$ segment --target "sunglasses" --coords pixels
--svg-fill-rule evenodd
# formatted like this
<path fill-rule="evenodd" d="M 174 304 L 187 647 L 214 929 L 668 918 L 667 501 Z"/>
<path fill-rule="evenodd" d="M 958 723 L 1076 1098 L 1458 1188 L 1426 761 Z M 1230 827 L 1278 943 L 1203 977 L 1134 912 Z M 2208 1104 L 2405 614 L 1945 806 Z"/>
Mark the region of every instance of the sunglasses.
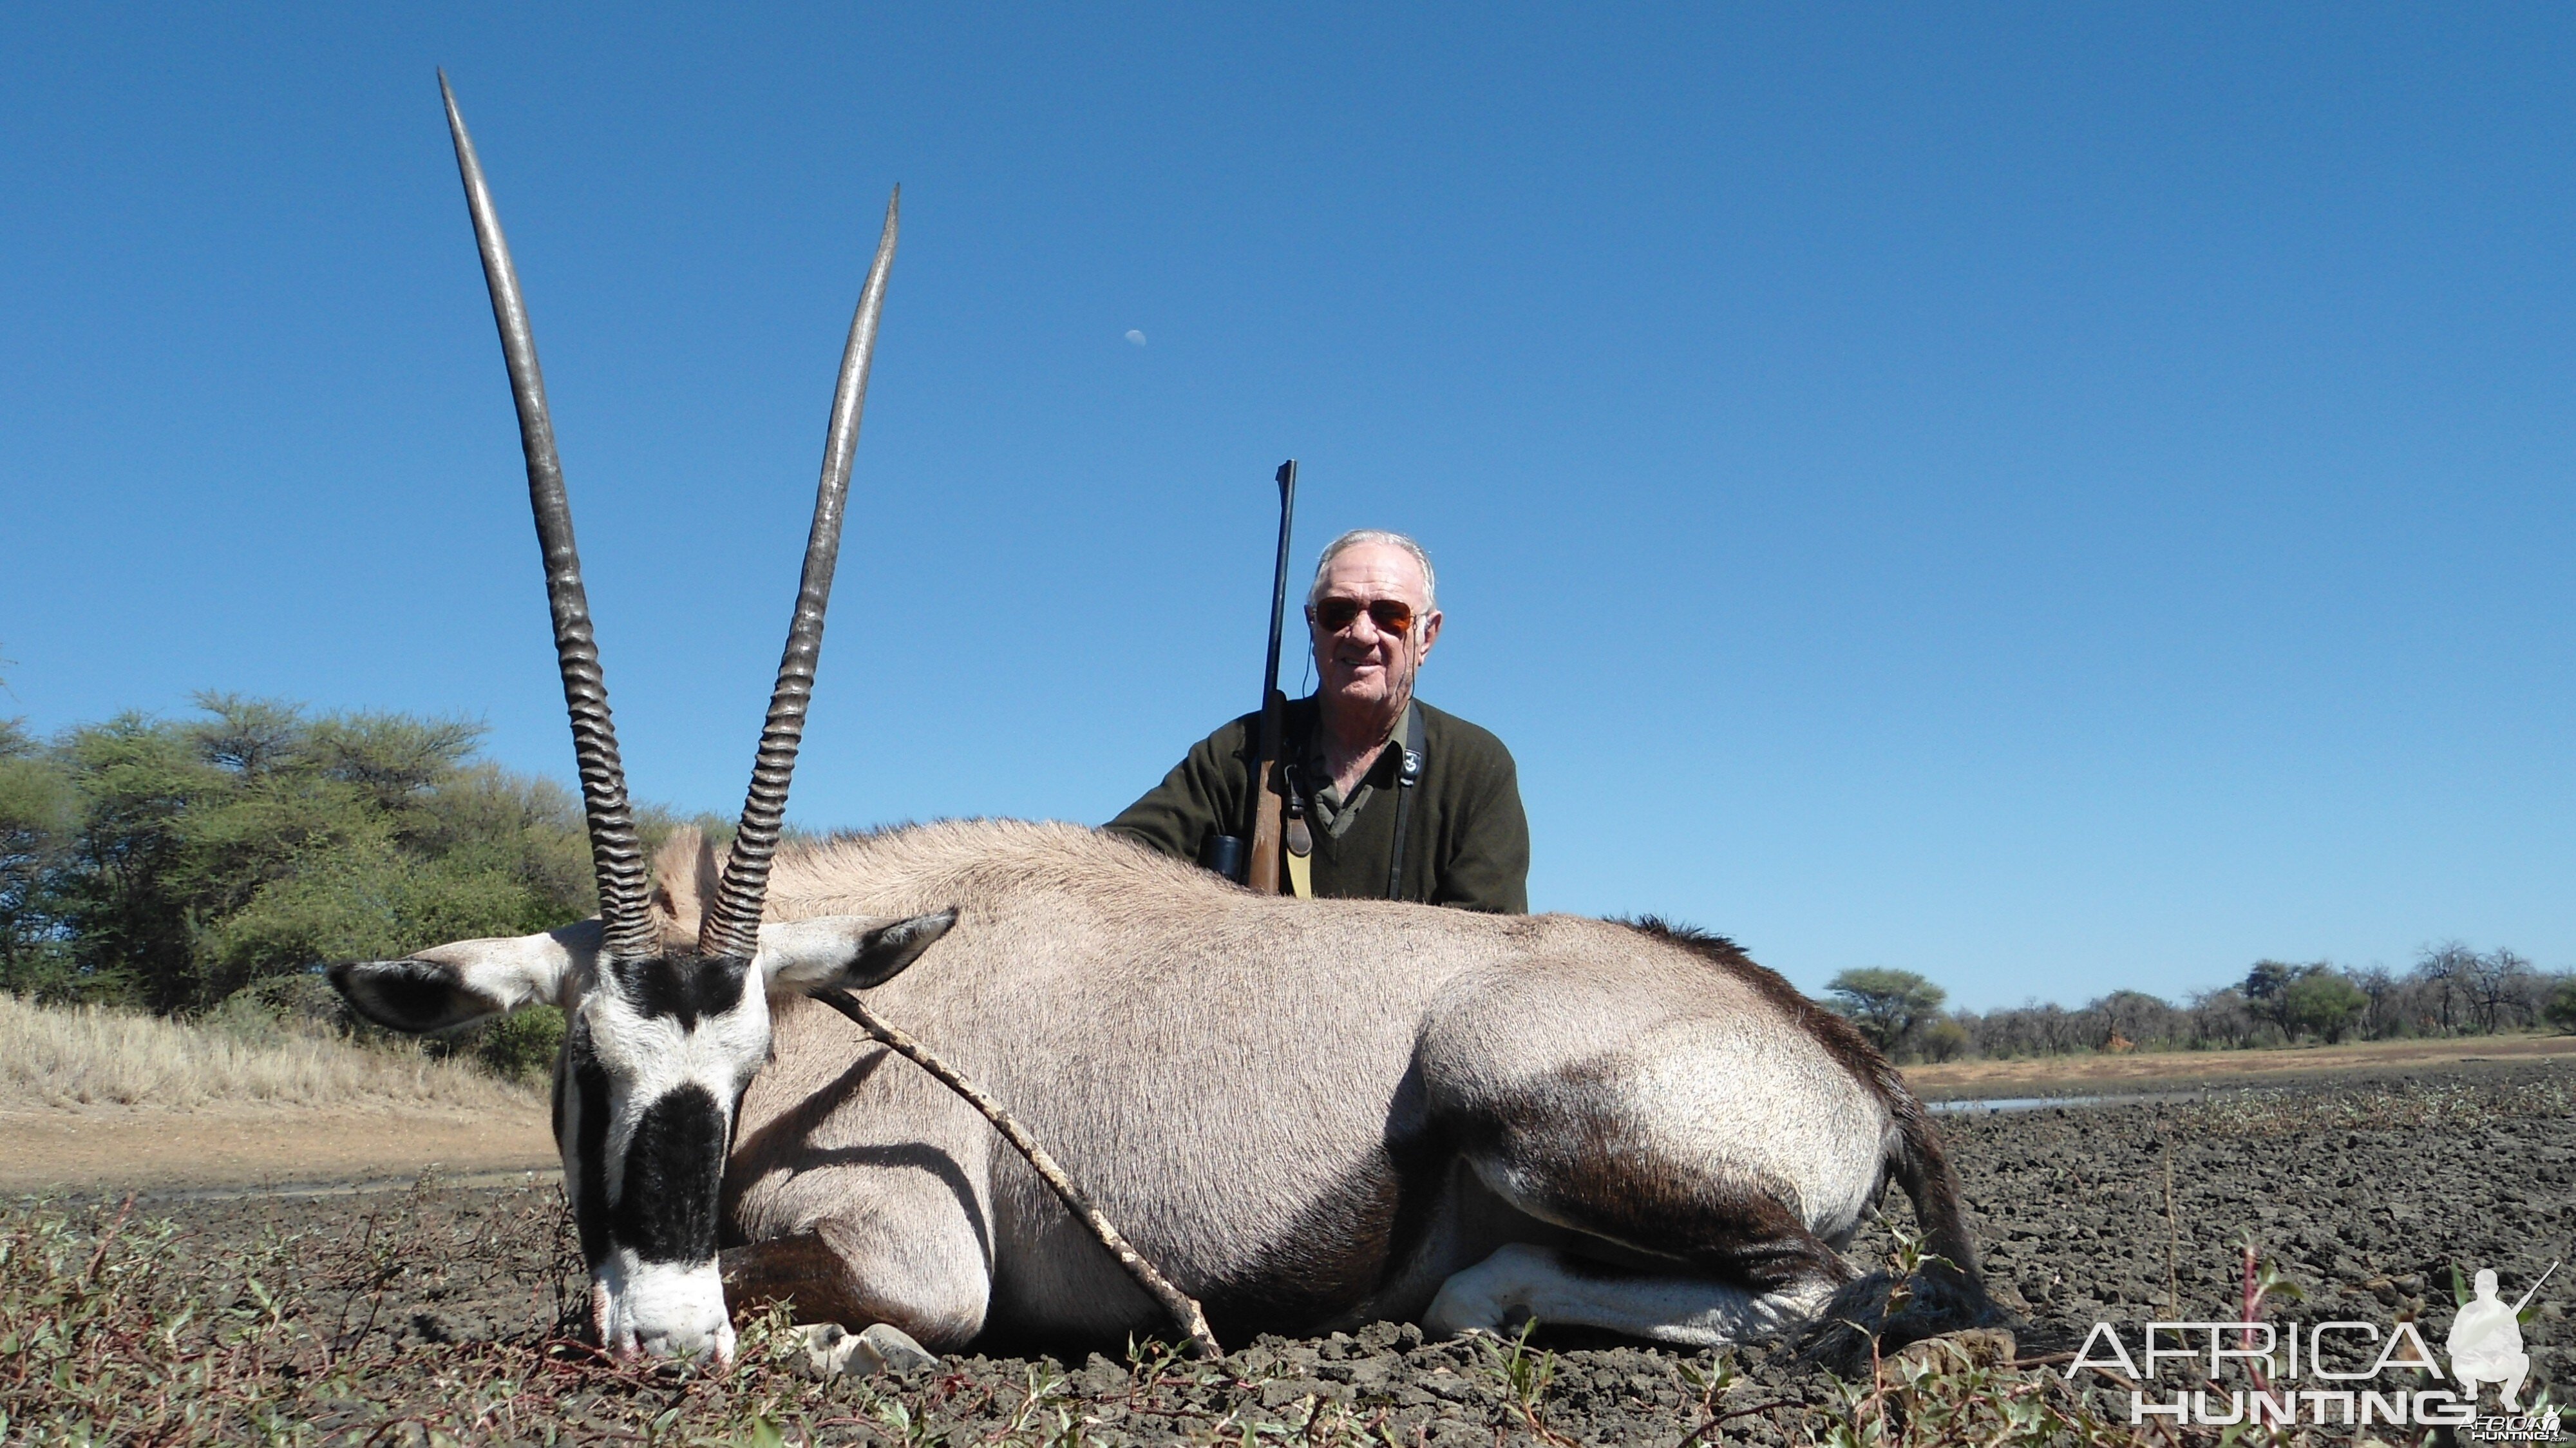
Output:
<path fill-rule="evenodd" d="M 1363 604 L 1360 600 L 1335 596 L 1317 600 L 1311 610 L 1316 625 L 1328 634 L 1338 633 L 1350 627 L 1364 610 L 1380 632 L 1397 637 L 1407 636 L 1415 624 L 1415 616 L 1410 604 L 1394 599 L 1378 599 Z"/>

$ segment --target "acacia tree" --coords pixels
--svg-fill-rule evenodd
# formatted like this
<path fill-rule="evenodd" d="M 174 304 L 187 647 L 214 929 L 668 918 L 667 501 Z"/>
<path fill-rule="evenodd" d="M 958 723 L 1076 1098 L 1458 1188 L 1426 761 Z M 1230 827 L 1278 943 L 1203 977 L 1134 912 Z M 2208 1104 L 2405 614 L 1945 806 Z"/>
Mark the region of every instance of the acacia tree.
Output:
<path fill-rule="evenodd" d="M 1947 994 L 1920 974 L 1899 970 L 1868 968 L 1842 971 L 1828 984 L 1831 1008 L 1848 1017 L 1884 1053 L 1893 1058 L 1908 1035 L 1937 1016 Z"/>
<path fill-rule="evenodd" d="M 2086 1005 L 2086 1014 L 2099 1022 L 2099 1038 L 2092 1044 L 2107 1048 L 2115 1038 L 2136 1046 L 2151 1046 L 2171 1043 L 2183 1035 L 2184 1017 L 2164 1000 L 2149 993 L 2133 990 L 2117 990 Z"/>
<path fill-rule="evenodd" d="M 67 781 L 18 719 L 0 719 L 0 989 L 15 993 L 40 993 L 66 970 L 68 957 L 62 935 L 49 909 L 48 886 L 58 868 L 76 816 L 73 793 Z"/>
<path fill-rule="evenodd" d="M 2265 959 L 2254 963 L 2241 987 L 2243 994 L 2256 1010 L 2280 1029 L 2285 1039 L 2294 1037 L 2299 1029 L 2293 1022 L 2290 988 L 2297 983 L 2333 969 L 2328 962 L 2301 964 Z"/>
<path fill-rule="evenodd" d="M 380 714 L 307 715 L 295 706 L 225 694 L 203 694 L 200 719 L 174 723 L 131 714 L 69 731 L 45 753 L 73 808 L 39 892 L 70 961 L 61 993 L 130 998 L 161 1011 L 203 1007 L 264 976 L 301 971 L 317 960 L 390 955 L 445 938 L 531 932 L 578 918 L 594 908 L 580 812 L 565 790 L 470 760 L 481 729 L 469 723 Z"/>
<path fill-rule="evenodd" d="M 2375 965 L 2348 973 L 2355 987 L 2363 993 L 2368 1004 L 2361 1031 L 2366 1038 L 2378 1039 L 2396 1035 L 2394 1000 L 2399 988 L 2396 978 L 2383 966 Z"/>
<path fill-rule="evenodd" d="M 2465 989 L 2482 1030 L 2491 1034 L 2514 1023 L 2507 1017 L 2521 1014 L 2537 976 L 2530 961 L 2510 949 L 2500 948 L 2493 952 L 2472 956 L 2463 973 Z"/>
<path fill-rule="evenodd" d="M 2454 940 L 2427 947 L 2420 951 L 2412 973 L 2416 980 L 2428 987 L 2436 1002 L 2440 1028 L 2447 1035 L 2454 1030 L 2454 1000 L 2462 991 L 2463 979 L 2478 959 L 2477 954 L 2461 942 Z"/>

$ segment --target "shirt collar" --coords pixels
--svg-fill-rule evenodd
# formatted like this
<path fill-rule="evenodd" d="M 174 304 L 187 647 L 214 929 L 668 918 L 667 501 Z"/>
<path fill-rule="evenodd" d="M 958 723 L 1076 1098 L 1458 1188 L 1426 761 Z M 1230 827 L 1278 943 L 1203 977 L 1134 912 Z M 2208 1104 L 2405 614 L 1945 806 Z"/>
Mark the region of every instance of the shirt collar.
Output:
<path fill-rule="evenodd" d="M 1313 729 L 1304 742 L 1300 762 L 1301 781 L 1309 788 L 1309 805 L 1328 832 L 1337 836 L 1350 817 L 1355 816 L 1376 792 L 1393 784 L 1415 711 L 1420 707 L 1418 700 L 1409 698 L 1404 713 L 1398 718 L 1389 739 L 1347 800 L 1340 798 L 1322 757 L 1320 706 L 1315 710 Z"/>

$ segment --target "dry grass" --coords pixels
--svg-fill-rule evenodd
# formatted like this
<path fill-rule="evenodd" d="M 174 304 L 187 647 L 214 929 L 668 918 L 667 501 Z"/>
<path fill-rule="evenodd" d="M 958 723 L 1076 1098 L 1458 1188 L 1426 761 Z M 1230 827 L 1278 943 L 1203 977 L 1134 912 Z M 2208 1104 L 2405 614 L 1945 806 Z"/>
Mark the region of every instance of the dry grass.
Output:
<path fill-rule="evenodd" d="M 308 1106 L 357 1104 L 478 1108 L 525 1106 L 531 1094 L 460 1062 L 436 1060 L 412 1050 L 362 1047 L 339 1039 L 277 1030 L 247 1032 L 90 1007 L 48 1007 L 0 995 L 0 1109 L 116 1105 L 185 1109 L 222 1105 Z"/>

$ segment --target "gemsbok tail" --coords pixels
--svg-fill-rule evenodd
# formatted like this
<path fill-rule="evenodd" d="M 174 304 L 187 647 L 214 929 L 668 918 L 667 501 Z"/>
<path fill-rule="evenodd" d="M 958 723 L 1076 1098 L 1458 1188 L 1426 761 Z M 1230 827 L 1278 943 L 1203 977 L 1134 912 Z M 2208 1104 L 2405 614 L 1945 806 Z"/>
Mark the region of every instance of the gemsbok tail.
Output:
<path fill-rule="evenodd" d="M 1924 1261 L 1903 1283 L 1885 1270 L 1867 1272 L 1838 1291 L 1822 1313 L 1801 1356 L 1844 1374 L 1865 1370 L 1872 1357 L 1927 1337 L 2010 1322 L 1988 1295 L 1960 1197 L 1959 1185 L 1928 1112 L 1892 1069 L 1882 1064 L 1875 1074 L 1891 1112 L 1895 1129 L 1888 1160 L 1889 1173 L 1913 1201 Z"/>
<path fill-rule="evenodd" d="M 1800 1356 L 1844 1375 L 1865 1371 L 1875 1353 L 1885 1353 L 1928 1337 L 2011 1322 L 1988 1295 L 1961 1198 L 1961 1189 L 1929 1112 L 1893 1068 L 1873 1051 L 1872 1077 L 1891 1114 L 1894 1131 L 1887 1158 L 1888 1174 L 1912 1199 L 1923 1261 L 1902 1283 L 1886 1270 L 1868 1271 L 1839 1290 L 1820 1315 Z"/>
<path fill-rule="evenodd" d="M 1975 1245 L 1960 1204 L 1960 1187 L 1929 1114 L 1919 1099 L 1899 1082 L 1893 1084 L 1889 1103 L 1894 1116 L 1898 1139 L 1890 1162 L 1891 1174 L 1912 1200 L 1926 1255 L 1940 1260 L 1926 1262 L 1924 1275 L 1968 1295 L 1977 1305 L 1985 1304 L 1985 1288 Z"/>

